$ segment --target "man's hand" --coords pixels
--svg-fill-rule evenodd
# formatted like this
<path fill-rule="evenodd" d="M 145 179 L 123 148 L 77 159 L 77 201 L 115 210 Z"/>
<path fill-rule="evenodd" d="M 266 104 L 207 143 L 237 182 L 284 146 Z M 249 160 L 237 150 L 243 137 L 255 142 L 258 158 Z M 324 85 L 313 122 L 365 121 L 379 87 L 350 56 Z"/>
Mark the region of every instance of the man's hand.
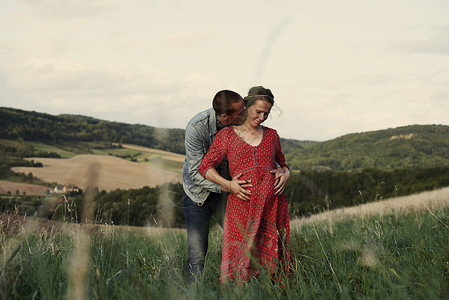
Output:
<path fill-rule="evenodd" d="M 274 190 L 275 188 L 275 195 L 277 195 L 283 192 L 285 188 L 285 184 L 286 184 L 290 176 L 288 169 L 284 169 L 280 167 L 279 167 L 275 169 L 270 172 L 275 175 Z"/>
<path fill-rule="evenodd" d="M 246 201 L 250 201 L 251 191 L 246 189 L 252 187 L 251 181 L 249 180 L 239 180 L 239 179 L 242 175 L 242 173 L 240 173 L 235 176 L 234 176 L 230 182 L 230 192 L 234 194 L 240 199 Z"/>

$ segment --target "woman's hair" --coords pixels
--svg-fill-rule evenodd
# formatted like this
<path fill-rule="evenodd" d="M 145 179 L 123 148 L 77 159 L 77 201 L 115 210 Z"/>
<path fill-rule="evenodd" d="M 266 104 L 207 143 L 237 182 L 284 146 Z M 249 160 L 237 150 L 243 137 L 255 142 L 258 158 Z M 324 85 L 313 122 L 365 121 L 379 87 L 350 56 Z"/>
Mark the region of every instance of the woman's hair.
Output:
<path fill-rule="evenodd" d="M 253 105 L 258 100 L 263 100 L 271 104 L 272 105 L 274 105 L 274 96 L 271 91 L 270 89 L 267 89 L 261 86 L 257 86 L 250 88 L 248 94 L 244 99 L 246 109 Z"/>
<path fill-rule="evenodd" d="M 233 91 L 227 90 L 220 90 L 214 97 L 212 104 L 213 108 L 217 114 L 218 115 L 225 114 L 230 115 L 234 112 L 233 109 L 232 104 L 238 102 L 242 100 L 242 97 L 237 93 Z"/>

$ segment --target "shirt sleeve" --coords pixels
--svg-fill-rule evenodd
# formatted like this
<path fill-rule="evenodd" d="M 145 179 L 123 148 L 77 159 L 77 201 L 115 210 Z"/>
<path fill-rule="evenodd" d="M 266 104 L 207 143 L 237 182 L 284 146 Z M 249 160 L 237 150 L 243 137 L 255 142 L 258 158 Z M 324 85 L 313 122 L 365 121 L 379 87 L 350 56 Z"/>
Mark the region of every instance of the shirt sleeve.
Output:
<path fill-rule="evenodd" d="M 194 184 L 200 186 L 208 191 L 217 193 L 221 193 L 221 186 L 205 179 L 198 171 L 199 166 L 205 155 L 205 150 L 204 143 L 196 127 L 192 124 L 188 124 L 186 128 L 185 140 L 186 150 L 186 158 L 188 162 L 188 168 L 189 174 L 191 179 Z"/>
<path fill-rule="evenodd" d="M 216 136 L 212 144 L 201 163 L 199 169 L 199 173 L 204 177 L 207 171 L 211 168 L 217 169 L 223 159 L 227 153 L 227 144 L 228 146 L 227 140 L 228 134 L 227 136 L 228 129 L 222 129 Z"/>
<path fill-rule="evenodd" d="M 283 154 L 281 149 L 280 138 L 277 132 L 275 131 L 274 130 L 275 135 L 274 140 L 275 156 L 275 160 L 277 164 L 281 167 L 286 167 L 289 169 L 291 168 L 285 163 L 285 159 L 284 154 Z"/>

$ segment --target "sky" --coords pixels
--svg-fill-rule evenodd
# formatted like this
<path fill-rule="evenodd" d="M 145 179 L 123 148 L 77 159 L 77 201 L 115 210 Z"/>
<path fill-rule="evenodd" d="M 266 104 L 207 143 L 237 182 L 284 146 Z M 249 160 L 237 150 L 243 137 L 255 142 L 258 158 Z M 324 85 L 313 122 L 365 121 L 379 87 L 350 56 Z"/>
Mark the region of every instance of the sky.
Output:
<path fill-rule="evenodd" d="M 449 0 L 341 0 L 304 1 L 296 0 L 201 1 L 146 0 L 9 0 L 0 2 L 0 106 L 54 114 L 79 114 L 105 120 L 167 128 L 183 128 L 195 114 L 210 107 L 214 95 L 218 90 L 229 89 L 245 96 L 251 86 L 261 85 L 272 90 L 275 97 L 275 104 L 265 125 L 276 129 L 281 137 L 302 140 L 326 141 L 350 133 L 371 131 L 415 124 L 449 124 Z"/>

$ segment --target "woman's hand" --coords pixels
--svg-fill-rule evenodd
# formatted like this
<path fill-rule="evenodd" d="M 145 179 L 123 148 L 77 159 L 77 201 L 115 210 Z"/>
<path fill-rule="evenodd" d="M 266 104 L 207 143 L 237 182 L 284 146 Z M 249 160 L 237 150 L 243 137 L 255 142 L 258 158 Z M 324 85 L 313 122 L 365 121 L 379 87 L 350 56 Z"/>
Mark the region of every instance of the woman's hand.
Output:
<path fill-rule="evenodd" d="M 290 173 L 288 168 L 284 168 L 278 167 L 278 168 L 271 171 L 271 173 L 275 175 L 275 184 L 274 182 L 275 195 L 277 195 L 283 192 L 285 188 L 285 186 L 290 177 Z"/>
<path fill-rule="evenodd" d="M 231 181 L 229 181 L 230 192 L 236 195 L 238 199 L 239 199 L 246 201 L 250 201 L 251 191 L 246 189 L 252 187 L 251 181 L 249 180 L 239 180 L 240 176 L 241 177 L 242 173 L 239 173 L 233 177 Z"/>

